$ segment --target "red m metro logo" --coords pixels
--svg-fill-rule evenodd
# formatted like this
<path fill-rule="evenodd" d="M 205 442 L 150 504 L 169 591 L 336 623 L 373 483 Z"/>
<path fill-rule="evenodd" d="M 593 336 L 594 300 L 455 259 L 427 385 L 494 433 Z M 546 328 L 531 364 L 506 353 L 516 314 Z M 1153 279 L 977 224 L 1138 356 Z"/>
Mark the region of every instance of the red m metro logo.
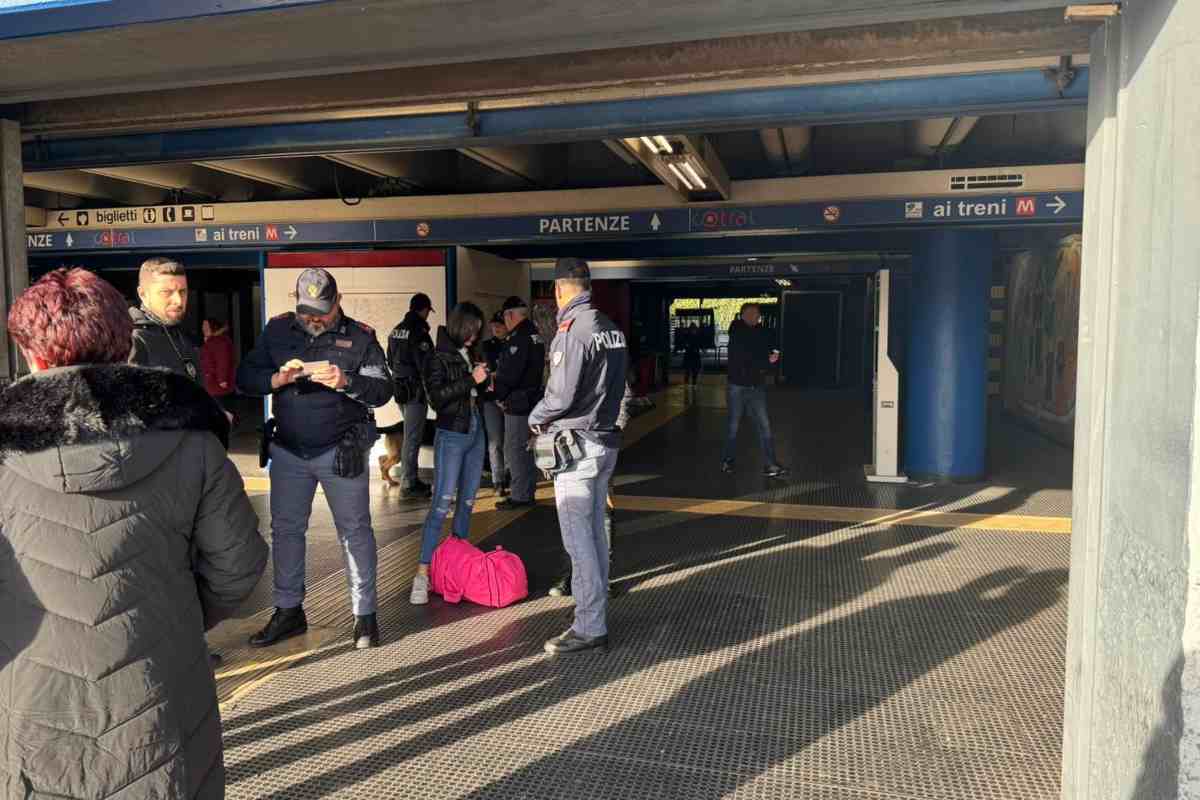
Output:
<path fill-rule="evenodd" d="M 1032 197 L 1021 197 L 1016 199 L 1016 214 L 1019 216 L 1036 216 L 1036 199 Z"/>
<path fill-rule="evenodd" d="M 267 225 L 265 231 L 266 239 L 269 241 L 279 241 L 279 234 L 277 226 L 273 225 Z"/>

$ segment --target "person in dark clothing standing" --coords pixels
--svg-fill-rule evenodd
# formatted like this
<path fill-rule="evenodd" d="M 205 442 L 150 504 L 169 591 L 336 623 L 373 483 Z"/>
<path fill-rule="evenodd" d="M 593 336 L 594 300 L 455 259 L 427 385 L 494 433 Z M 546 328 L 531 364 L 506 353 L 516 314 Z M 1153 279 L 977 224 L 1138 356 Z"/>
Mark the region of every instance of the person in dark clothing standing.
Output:
<path fill-rule="evenodd" d="M 400 457 L 401 469 L 401 491 L 404 496 L 427 498 L 432 494 L 431 487 L 419 480 L 418 465 L 420 448 L 423 441 L 427 414 L 427 402 L 422 376 L 425 360 L 433 353 L 434 345 L 427 320 L 433 309 L 430 298 L 425 293 L 418 293 L 410 300 L 410 310 L 389 336 L 387 357 L 394 384 L 394 397 L 403 414 L 403 444 Z"/>
<path fill-rule="evenodd" d="M 686 378 L 686 383 L 692 386 L 696 385 L 702 369 L 701 343 L 701 330 L 693 323 L 683 331 L 683 343 L 684 357 L 683 362 Z"/>
<path fill-rule="evenodd" d="M 138 293 L 141 305 L 129 310 L 133 321 L 132 348 L 127 362 L 134 365 L 165 368 L 201 383 L 200 354 L 196 344 L 179 328 L 186 316 L 188 304 L 188 281 L 183 265 L 171 259 L 155 256 L 142 263 L 139 273 Z"/>
<path fill-rule="evenodd" d="M 412 605 L 428 604 L 430 583 L 429 573 L 434 551 L 441 539 L 444 521 L 451 511 L 452 500 L 456 500 L 452 534 L 461 539 L 468 539 L 475 500 L 481 480 L 485 449 L 484 424 L 480 410 L 480 399 L 491 378 L 486 364 L 477 359 L 477 349 L 484 322 L 482 311 L 472 303 L 464 302 L 453 309 L 444 328 L 439 328 L 437 349 L 425 364 L 425 379 L 430 402 L 437 414 L 437 429 L 435 437 L 435 498 L 429 509 L 423 528 L 421 553 L 410 596 Z"/>
<path fill-rule="evenodd" d="M 742 306 L 740 317 L 734 320 L 730 328 L 728 351 L 728 397 L 729 419 L 721 469 L 728 474 L 734 472 L 736 442 L 742 416 L 748 411 L 756 427 L 765 460 L 764 474 L 768 477 L 782 477 L 789 471 L 777 461 L 767 408 L 764 374 L 768 368 L 778 362 L 780 355 L 774 344 L 771 332 L 761 327 L 761 310 L 757 304 L 749 303 Z"/>
<path fill-rule="evenodd" d="M 267 426 L 271 484 L 270 501 L 276 611 L 265 628 L 250 638 L 251 647 L 264 647 L 308 631 L 302 603 L 305 597 L 306 535 L 317 485 L 321 486 L 344 552 L 352 611 L 355 617 L 354 642 L 359 650 L 378 646 L 377 607 L 377 548 L 370 515 L 370 486 L 365 464 L 377 434 L 373 410 L 388 403 L 394 387 L 374 329 L 344 315 L 335 278 L 326 269 L 305 269 L 298 278 L 296 310 L 271 319 L 255 347 L 237 369 L 238 390 L 253 396 L 271 396 L 274 428 Z"/>
<path fill-rule="evenodd" d="M 509 331 L 508 346 L 500 361 L 494 382 L 495 399 L 504 412 L 505 440 L 505 461 L 511 476 L 511 496 L 497 505 L 501 508 L 513 508 L 533 506 L 536 482 L 534 454 L 528 449 L 529 431 L 528 415 L 542 398 L 545 357 L 545 343 L 529 316 L 528 305 L 519 297 L 510 297 L 503 305 L 504 319 Z"/>
<path fill-rule="evenodd" d="M 497 494 L 503 498 L 509 495 L 505 456 L 505 424 L 504 413 L 496 401 L 493 380 L 483 397 L 483 408 L 487 439 L 488 456 L 492 474 L 492 482 Z M 491 320 L 492 337 L 483 342 L 482 350 L 490 373 L 494 376 L 500 361 L 507 349 L 508 330 L 501 310 Z"/>

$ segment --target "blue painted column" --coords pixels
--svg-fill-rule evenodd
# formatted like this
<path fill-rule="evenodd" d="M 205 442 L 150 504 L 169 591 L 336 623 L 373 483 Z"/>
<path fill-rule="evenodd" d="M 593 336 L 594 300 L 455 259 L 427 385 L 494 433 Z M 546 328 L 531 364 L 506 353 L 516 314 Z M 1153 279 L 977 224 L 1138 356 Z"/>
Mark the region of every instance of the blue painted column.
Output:
<path fill-rule="evenodd" d="M 986 401 L 989 300 L 993 253 L 993 234 L 985 231 L 949 230 L 923 233 L 913 256 L 907 353 L 904 440 L 904 467 L 910 477 L 967 482 L 982 477 L 985 470 L 986 440 Z"/>

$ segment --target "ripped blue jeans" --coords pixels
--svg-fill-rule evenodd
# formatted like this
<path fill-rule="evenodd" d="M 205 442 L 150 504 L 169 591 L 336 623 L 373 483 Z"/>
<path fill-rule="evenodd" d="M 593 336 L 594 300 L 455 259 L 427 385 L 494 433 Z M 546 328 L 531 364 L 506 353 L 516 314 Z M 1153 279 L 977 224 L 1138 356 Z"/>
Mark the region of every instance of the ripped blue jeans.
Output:
<path fill-rule="evenodd" d="M 457 493 L 457 502 L 453 524 L 453 534 L 463 539 L 467 538 L 476 495 L 480 487 L 486 449 L 483 421 L 477 409 L 472 414 L 468 433 L 463 434 L 438 428 L 435 435 L 435 477 L 433 489 L 433 500 L 424 524 L 420 563 L 426 565 L 431 563 L 433 552 L 441 539 L 442 527 Z"/>

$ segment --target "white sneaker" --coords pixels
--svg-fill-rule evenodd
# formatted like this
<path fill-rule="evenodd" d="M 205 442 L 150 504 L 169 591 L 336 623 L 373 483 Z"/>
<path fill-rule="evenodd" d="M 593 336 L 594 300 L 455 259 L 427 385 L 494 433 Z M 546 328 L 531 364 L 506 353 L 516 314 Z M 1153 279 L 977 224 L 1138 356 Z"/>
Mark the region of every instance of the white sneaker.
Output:
<path fill-rule="evenodd" d="M 424 605 L 429 603 L 429 588 L 430 582 L 428 576 L 418 574 L 414 579 L 410 597 L 410 603 L 414 605 Z"/>

